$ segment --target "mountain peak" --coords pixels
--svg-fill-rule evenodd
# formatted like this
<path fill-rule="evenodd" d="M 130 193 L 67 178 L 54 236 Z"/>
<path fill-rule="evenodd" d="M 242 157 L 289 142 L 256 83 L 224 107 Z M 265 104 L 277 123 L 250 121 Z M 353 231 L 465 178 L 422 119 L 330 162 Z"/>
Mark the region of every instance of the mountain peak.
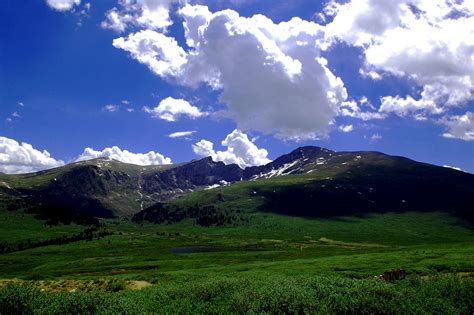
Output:
<path fill-rule="evenodd" d="M 317 154 L 325 153 L 326 154 L 331 153 L 335 153 L 336 152 L 322 147 L 314 146 L 302 146 L 292 151 L 288 154 L 286 155 L 294 155 L 309 156 L 313 156 Z"/>
<path fill-rule="evenodd" d="M 200 158 L 202 159 L 198 159 L 191 161 L 194 163 L 215 163 L 211 156 L 207 156 L 209 157 Z"/>

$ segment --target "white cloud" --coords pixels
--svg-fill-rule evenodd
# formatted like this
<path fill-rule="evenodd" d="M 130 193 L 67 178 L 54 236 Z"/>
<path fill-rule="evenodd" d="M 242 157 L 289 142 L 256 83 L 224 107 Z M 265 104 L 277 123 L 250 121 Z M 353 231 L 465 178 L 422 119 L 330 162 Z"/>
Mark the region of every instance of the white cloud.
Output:
<path fill-rule="evenodd" d="M 196 87 L 203 83 L 221 92 L 220 101 L 227 106 L 226 116 L 235 120 L 241 129 L 251 129 L 274 134 L 282 138 L 291 139 L 303 139 L 314 138 L 327 132 L 328 126 L 338 112 L 338 106 L 348 97 L 343 82 L 331 72 L 327 66 L 327 62 L 321 55 L 322 40 L 324 42 L 324 29 L 320 25 L 297 18 L 277 24 L 260 14 L 249 18 L 241 17 L 236 11 L 228 10 L 212 13 L 204 6 L 195 6 L 187 5 L 179 11 L 184 21 L 186 42 L 190 48 L 187 52 L 177 44 L 176 40 L 159 33 L 149 30 L 138 32 L 127 37 L 114 40 L 114 46 L 129 52 L 131 57 L 146 65 L 156 74 L 168 79 L 175 79 L 179 84 Z"/>
<path fill-rule="evenodd" d="M 449 117 L 445 117 L 440 120 L 440 122 L 447 127 L 447 132 L 443 133 L 443 137 L 448 138 L 459 139 L 467 141 L 474 141 L 474 112 L 468 112 L 463 115 L 457 115 Z"/>
<path fill-rule="evenodd" d="M 368 111 L 363 110 L 355 100 L 347 101 L 342 103 L 340 108 L 339 115 L 349 117 L 360 119 L 366 121 L 370 120 L 385 119 L 387 115 L 384 113 Z M 360 100 L 360 104 L 367 107 L 371 107 L 371 105 L 368 101 L 366 97 L 364 97 Z"/>
<path fill-rule="evenodd" d="M 12 117 L 19 118 L 21 118 L 20 114 L 17 112 L 13 112 L 12 115 Z"/>
<path fill-rule="evenodd" d="M 122 100 L 121 103 L 127 105 L 131 104 L 130 103 L 130 101 L 126 100 Z"/>
<path fill-rule="evenodd" d="M 215 151 L 212 142 L 206 140 L 202 140 L 193 145 L 193 150 L 199 157 L 206 157 L 210 156 L 215 161 L 221 161 L 227 164 L 236 164 L 243 168 L 251 166 L 267 164 L 272 161 L 268 157 L 268 151 L 264 149 L 260 149 L 252 142 L 251 142 L 246 134 L 236 129 L 223 140 L 221 144 L 227 147 L 227 151 Z"/>
<path fill-rule="evenodd" d="M 383 138 L 380 134 L 376 133 L 377 134 L 373 134 L 370 138 L 370 140 L 374 142 L 377 141 L 381 140 Z"/>
<path fill-rule="evenodd" d="M 430 100 L 423 100 L 425 99 L 416 100 L 410 96 L 403 98 L 398 95 L 394 97 L 390 96 L 386 96 L 381 98 L 381 105 L 379 111 L 385 113 L 394 113 L 400 117 L 404 117 L 410 114 L 415 114 L 418 119 L 421 119 L 426 116 L 423 114 L 439 114 L 443 113 L 443 109 L 438 107 L 434 101 Z"/>
<path fill-rule="evenodd" d="M 24 103 L 22 102 L 18 102 L 17 104 L 19 105 L 17 106 L 24 107 Z"/>
<path fill-rule="evenodd" d="M 13 121 L 12 118 L 8 117 L 7 119 L 6 117 L 6 122 L 11 123 Z"/>
<path fill-rule="evenodd" d="M 348 133 L 354 130 L 353 125 L 342 125 L 338 128 L 341 132 Z"/>
<path fill-rule="evenodd" d="M 109 112 L 114 112 L 118 111 L 120 107 L 117 105 L 111 104 L 105 105 L 103 109 Z"/>
<path fill-rule="evenodd" d="M 58 11 L 68 11 L 73 9 L 75 5 L 80 5 L 81 1 L 82 0 L 46 0 L 46 4 L 47 3 L 49 7 Z"/>
<path fill-rule="evenodd" d="M 376 71 L 364 69 L 360 69 L 359 72 L 360 75 L 365 78 L 369 78 L 375 81 L 381 80 L 382 79 L 382 75 L 381 74 L 376 72 Z"/>
<path fill-rule="evenodd" d="M 175 39 L 166 36 L 160 33 L 150 30 L 143 30 L 141 31 L 130 35 L 126 38 L 122 37 L 113 40 L 113 46 L 129 52 L 131 57 L 143 64 L 147 65 L 151 71 L 161 76 L 177 76 L 183 71 L 181 69 L 186 62 L 186 53 L 183 48 L 180 47 Z"/>
<path fill-rule="evenodd" d="M 124 32 L 130 28 L 137 27 L 145 29 L 158 30 L 164 31 L 169 26 L 172 24 L 169 14 L 169 8 L 174 1 L 175 0 L 120 0 L 120 8 L 115 7 L 106 13 L 106 20 L 101 23 L 101 27 L 111 29 L 120 32 Z"/>
<path fill-rule="evenodd" d="M 144 107 L 143 110 L 148 113 L 152 115 L 152 117 L 159 118 L 170 122 L 178 120 L 181 116 L 187 116 L 194 119 L 207 114 L 202 112 L 198 108 L 192 105 L 187 101 L 183 99 L 177 99 L 170 97 L 162 100 L 157 107 L 154 108 Z"/>
<path fill-rule="evenodd" d="M 422 90 L 420 99 L 415 100 L 412 95 L 411 103 L 418 103 L 414 107 L 426 104 L 430 107 L 446 108 L 463 105 L 474 98 L 474 63 L 472 58 L 474 49 L 474 6 L 471 0 L 448 1 L 442 0 L 396 0 L 390 1 L 368 0 L 352 0 L 343 4 L 332 4 L 336 12 L 333 22 L 327 25 L 327 36 L 338 39 L 362 48 L 364 52 L 367 69 L 363 69 L 361 73 L 368 73 L 375 78 L 382 72 L 409 79 L 416 83 Z"/>
<path fill-rule="evenodd" d="M 188 137 L 197 132 L 195 131 L 182 131 L 178 132 L 175 132 L 168 135 L 169 138 L 175 138 Z"/>
<path fill-rule="evenodd" d="M 80 161 L 106 157 L 110 158 L 126 163 L 141 165 L 154 165 L 171 164 L 171 159 L 159 153 L 152 151 L 145 153 L 133 153 L 126 150 L 123 150 L 116 146 L 110 148 L 106 148 L 101 151 L 97 151 L 91 148 L 86 148 L 80 156 L 75 161 Z"/>
<path fill-rule="evenodd" d="M 43 152 L 33 148 L 31 144 L 25 143 L 19 143 L 15 140 L 4 137 L 0 137 L 0 172 L 7 173 L 27 173 L 57 167 L 64 165 L 63 161 L 52 158 L 49 152 L 45 150 Z"/>
<path fill-rule="evenodd" d="M 213 148 L 214 144 L 207 140 L 203 139 L 193 145 L 193 150 L 195 154 L 201 157 L 211 157 L 215 160 L 216 153 Z"/>

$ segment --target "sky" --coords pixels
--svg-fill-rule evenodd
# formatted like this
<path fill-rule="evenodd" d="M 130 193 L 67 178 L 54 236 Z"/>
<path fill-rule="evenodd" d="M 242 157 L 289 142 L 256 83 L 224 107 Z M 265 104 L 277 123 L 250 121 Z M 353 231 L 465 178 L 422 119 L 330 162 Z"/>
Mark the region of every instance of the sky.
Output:
<path fill-rule="evenodd" d="M 0 3 L 0 173 L 26 173 L 59 166 L 76 161 L 100 157 L 110 157 L 124 162 L 144 165 L 177 163 L 208 156 L 228 164 L 235 163 L 242 167 L 264 164 L 300 146 L 313 145 L 340 151 L 378 151 L 474 173 L 474 1 L 462 0 L 353 0 L 337 1 L 293 0 L 38 0 L 32 1 L 4 0 Z"/>

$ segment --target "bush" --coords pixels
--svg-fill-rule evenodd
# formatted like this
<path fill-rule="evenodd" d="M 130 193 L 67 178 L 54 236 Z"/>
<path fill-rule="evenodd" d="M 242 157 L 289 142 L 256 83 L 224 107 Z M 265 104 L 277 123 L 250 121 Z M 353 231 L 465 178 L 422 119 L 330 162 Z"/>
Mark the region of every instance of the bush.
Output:
<path fill-rule="evenodd" d="M 41 292 L 29 286 L 8 285 L 0 289 L 0 314 L 20 313 L 74 314 L 129 313 L 199 313 L 213 314 L 228 313 L 293 313 L 346 314 L 350 313 L 379 314 L 393 313 L 410 314 L 436 313 L 445 314 L 472 314 L 474 310 L 474 281 L 455 278 L 444 278 L 428 280 L 406 279 L 391 283 L 377 280 L 358 280 L 336 277 L 288 277 L 276 275 L 246 274 L 245 277 L 227 278 L 220 274 L 204 279 L 182 279 L 145 288 L 141 290 L 122 290 L 123 282 L 117 281 L 109 282 L 105 291 L 75 292 Z"/>

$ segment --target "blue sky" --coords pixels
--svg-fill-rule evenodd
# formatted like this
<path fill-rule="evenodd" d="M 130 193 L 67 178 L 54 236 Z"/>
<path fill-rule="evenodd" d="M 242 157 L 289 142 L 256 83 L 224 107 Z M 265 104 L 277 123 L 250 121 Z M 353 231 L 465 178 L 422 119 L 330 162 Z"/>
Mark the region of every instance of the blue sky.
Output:
<path fill-rule="evenodd" d="M 109 156 L 131 163 L 150 164 L 182 162 L 208 155 L 217 160 L 246 166 L 265 163 L 302 145 L 316 145 L 340 151 L 375 150 L 436 164 L 454 166 L 474 173 L 474 28 L 474 8 L 467 1 L 449 4 L 441 0 L 400 0 L 384 5 L 372 0 L 332 1 L 260 1 L 255 0 L 211 1 L 140 0 L 134 1 L 100 0 L 67 0 L 25 1 L 5 0 L 0 3 L 0 136 L 0 172 L 26 172 L 56 166 L 79 159 Z M 186 136 L 170 138 L 170 134 L 188 131 Z M 190 34 L 201 26 L 201 36 Z M 188 22 L 189 34 L 185 33 L 183 22 Z"/>

